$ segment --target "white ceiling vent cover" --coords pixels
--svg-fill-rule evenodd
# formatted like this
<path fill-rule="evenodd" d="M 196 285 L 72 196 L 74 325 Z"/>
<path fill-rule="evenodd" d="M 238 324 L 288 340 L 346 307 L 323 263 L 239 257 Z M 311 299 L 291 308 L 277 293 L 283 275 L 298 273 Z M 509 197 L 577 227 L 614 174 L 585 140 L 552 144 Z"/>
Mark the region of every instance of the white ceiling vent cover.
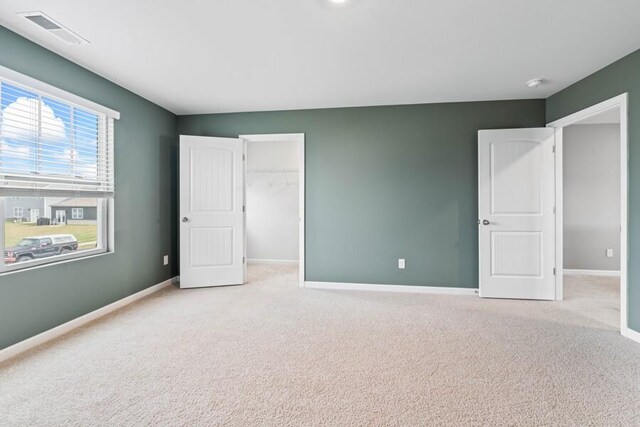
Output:
<path fill-rule="evenodd" d="M 87 44 L 89 42 L 61 24 L 45 14 L 39 11 L 33 12 L 22 12 L 17 14 L 23 16 L 28 20 L 51 33 L 68 43 L 73 44 Z"/>

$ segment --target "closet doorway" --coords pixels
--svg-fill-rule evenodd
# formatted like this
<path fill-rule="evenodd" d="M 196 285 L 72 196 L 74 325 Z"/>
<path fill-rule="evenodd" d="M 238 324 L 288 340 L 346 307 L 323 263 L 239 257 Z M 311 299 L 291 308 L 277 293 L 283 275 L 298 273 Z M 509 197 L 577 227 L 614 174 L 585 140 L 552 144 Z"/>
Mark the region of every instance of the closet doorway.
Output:
<path fill-rule="evenodd" d="M 304 139 L 304 134 L 261 134 L 259 135 L 239 135 L 245 144 L 245 204 L 246 208 L 245 219 L 245 243 L 247 264 L 298 265 L 300 287 L 304 286 Z"/>
<path fill-rule="evenodd" d="M 604 280 L 601 276 L 617 279 L 613 284 L 614 290 L 619 292 L 619 324 L 622 335 L 632 337 L 635 332 L 628 328 L 627 300 L 628 288 L 628 149 L 628 94 L 624 93 L 546 125 L 555 129 L 556 159 L 555 179 L 556 191 L 556 265 L 565 273 L 556 275 L 556 299 L 563 301 L 565 274 L 592 276 L 591 283 Z M 594 135 L 593 125 L 609 125 L 599 132 L 609 140 L 608 153 L 595 154 L 596 160 L 614 162 L 618 157 L 619 166 L 613 171 L 594 166 L 582 171 L 582 175 L 570 176 L 575 168 L 570 162 L 580 155 L 579 161 L 586 163 L 589 159 L 581 158 L 587 154 L 591 156 L 596 147 L 589 146 L 589 128 Z M 610 324 L 610 313 L 601 313 L 606 307 L 597 300 L 583 305 L 591 316 Z M 576 209 L 582 222 L 577 222 L 578 230 L 595 226 L 605 231 L 588 233 L 588 246 L 576 230 Z M 608 200 L 597 194 L 602 192 L 595 187 L 609 181 L 606 192 Z M 575 187 L 587 186 L 582 195 L 576 195 Z M 571 295 L 580 296 L 580 288 Z M 608 306 L 609 311 L 616 308 L 613 303 Z M 570 156 L 565 163 L 564 155 Z M 609 127 L 617 128 L 613 133 Z M 598 143 L 602 144 L 602 138 L 598 138 Z M 612 189 L 618 181 L 617 189 Z M 577 147 L 568 146 L 577 143 Z M 599 200 L 599 205 L 592 203 Z M 572 276 L 573 284 L 577 281 Z M 619 204 L 617 209 L 613 204 Z M 594 251 L 593 243 L 597 245 Z M 590 258 L 594 253 L 596 258 Z"/>

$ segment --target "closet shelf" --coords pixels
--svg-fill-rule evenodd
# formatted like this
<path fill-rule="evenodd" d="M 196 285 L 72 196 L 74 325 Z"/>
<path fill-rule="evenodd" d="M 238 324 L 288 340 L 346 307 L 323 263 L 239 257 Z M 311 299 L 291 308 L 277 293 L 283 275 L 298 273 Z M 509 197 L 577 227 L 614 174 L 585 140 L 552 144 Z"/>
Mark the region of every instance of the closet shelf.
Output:
<path fill-rule="evenodd" d="M 248 168 L 247 173 L 300 173 L 299 169 L 249 169 Z"/>

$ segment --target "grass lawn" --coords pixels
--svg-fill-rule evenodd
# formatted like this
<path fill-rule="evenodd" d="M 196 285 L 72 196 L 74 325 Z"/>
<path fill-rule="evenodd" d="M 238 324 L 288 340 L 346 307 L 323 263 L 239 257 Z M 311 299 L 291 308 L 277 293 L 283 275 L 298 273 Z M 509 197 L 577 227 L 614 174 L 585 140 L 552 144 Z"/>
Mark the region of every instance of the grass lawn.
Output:
<path fill-rule="evenodd" d="M 30 223 L 15 223 L 7 221 L 5 224 L 5 247 L 10 247 L 16 245 L 22 238 L 39 235 L 62 234 L 71 234 L 75 236 L 81 249 L 86 249 L 94 247 L 97 240 L 97 225 L 62 225 L 40 226 Z"/>

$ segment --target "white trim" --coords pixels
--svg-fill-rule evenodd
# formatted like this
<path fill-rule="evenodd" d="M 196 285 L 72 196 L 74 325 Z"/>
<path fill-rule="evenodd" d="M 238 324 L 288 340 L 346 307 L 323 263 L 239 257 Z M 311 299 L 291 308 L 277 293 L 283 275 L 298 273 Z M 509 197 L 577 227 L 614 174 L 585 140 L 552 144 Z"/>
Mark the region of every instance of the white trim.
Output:
<path fill-rule="evenodd" d="M 565 127 L 595 115 L 597 115 L 611 109 L 619 107 L 627 104 L 628 96 L 627 92 L 577 112 L 547 124 L 547 127 L 551 127 L 558 128 Z"/>
<path fill-rule="evenodd" d="M 564 215 L 564 199 L 562 182 L 563 178 L 563 127 L 556 128 L 554 145 L 555 155 L 554 181 L 555 193 L 555 266 L 556 270 L 555 287 L 555 299 L 560 302 L 564 297 L 563 274 L 556 274 L 563 269 L 564 263 L 564 254 L 563 250 L 564 244 L 563 221 Z"/>
<path fill-rule="evenodd" d="M 5 264 L 0 269 L 0 277 L 9 274 L 55 265 L 62 264 L 67 262 L 90 258 L 97 256 L 111 254 L 104 248 L 92 249 L 75 251 L 65 255 L 57 255 L 49 257 L 41 258 L 19 263 Z"/>
<path fill-rule="evenodd" d="M 5 241 L 5 231 L 6 225 L 0 222 L 0 251 L 1 249 L 4 256 Z M 0 196 L 0 218 L 4 219 L 5 207 L 5 198 Z M 0 273 L 4 273 L 5 266 L 4 257 L 0 261 Z"/>
<path fill-rule="evenodd" d="M 83 107 L 105 115 L 116 120 L 120 119 L 120 112 L 111 109 L 79 96 L 43 82 L 31 77 L 0 65 L 0 79 L 9 81 L 29 88 L 46 95 L 66 101 L 80 107 Z"/>
<path fill-rule="evenodd" d="M 261 259 L 248 259 L 247 262 L 249 264 L 273 265 L 298 265 L 300 261 L 296 260 L 281 260 Z"/>
<path fill-rule="evenodd" d="M 239 135 L 239 138 L 249 142 L 289 141 L 294 141 L 300 143 L 299 176 L 299 213 L 300 217 L 299 238 L 299 287 L 305 287 L 305 196 L 305 133 L 293 133 L 291 134 L 259 134 Z"/>
<path fill-rule="evenodd" d="M 618 277 L 621 275 L 620 271 L 610 270 L 596 270 L 574 269 L 564 269 L 563 271 L 564 275 L 590 276 Z"/>
<path fill-rule="evenodd" d="M 245 134 L 239 135 L 239 138 L 247 141 L 254 142 L 271 142 L 290 141 L 294 141 L 302 143 L 305 139 L 305 133 L 283 133 L 281 134 Z"/>
<path fill-rule="evenodd" d="M 556 266 L 561 270 L 563 263 L 563 243 L 562 239 L 563 231 L 563 190 L 562 186 L 563 168 L 562 156 L 563 148 L 563 128 L 590 117 L 615 108 L 620 108 L 621 170 L 621 240 L 620 257 L 621 261 L 620 270 L 620 301 L 621 331 L 624 336 L 624 331 L 628 329 L 628 185 L 628 152 L 629 148 L 628 133 L 628 94 L 625 93 L 550 123 L 546 127 L 554 127 L 556 136 L 556 262 Z M 556 277 L 556 299 L 561 300 L 563 296 L 563 275 L 559 274 Z"/>
<path fill-rule="evenodd" d="M 328 290 L 345 290 L 368 291 L 404 293 L 429 294 L 456 295 L 469 295 L 478 296 L 478 288 L 441 287 L 423 286 L 391 285 L 389 284 L 368 284 L 350 283 L 328 282 L 318 282 L 308 281 L 304 283 L 306 288 Z"/>
<path fill-rule="evenodd" d="M 108 305 L 98 309 L 72 320 L 8 347 L 0 350 L 0 363 L 17 355 L 61 336 L 75 329 L 128 305 L 177 282 L 178 276 L 157 284 Z"/>
<path fill-rule="evenodd" d="M 630 339 L 636 342 L 640 343 L 640 332 L 638 332 L 627 327 L 621 331 L 621 334 L 625 337 Z"/>

